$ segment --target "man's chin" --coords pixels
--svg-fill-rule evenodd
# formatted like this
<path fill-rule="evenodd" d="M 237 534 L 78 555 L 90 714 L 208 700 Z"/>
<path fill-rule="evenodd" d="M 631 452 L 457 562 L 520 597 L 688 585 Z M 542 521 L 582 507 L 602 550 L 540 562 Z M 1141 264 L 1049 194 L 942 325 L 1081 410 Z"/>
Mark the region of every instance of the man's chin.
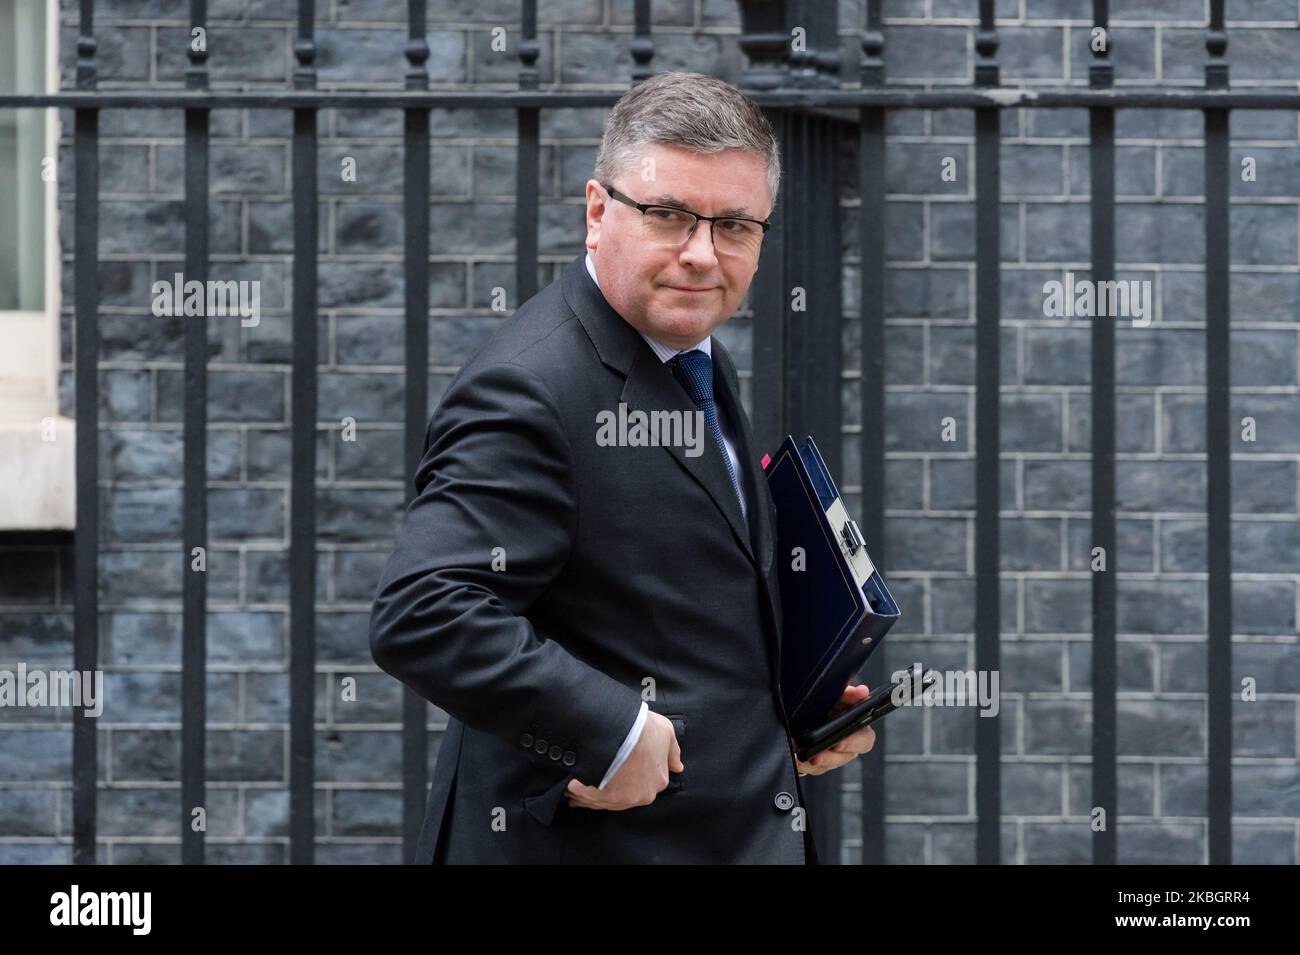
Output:
<path fill-rule="evenodd" d="M 720 322 L 715 314 L 700 310 L 665 307 L 657 309 L 655 326 L 652 334 L 663 339 L 673 338 L 697 341 L 707 337 Z"/>
<path fill-rule="evenodd" d="M 695 344 L 709 336 L 715 326 L 711 321 L 703 321 L 678 324 L 652 332 L 653 336 L 668 343 L 674 343 L 679 347 L 684 347 L 688 344 Z"/>

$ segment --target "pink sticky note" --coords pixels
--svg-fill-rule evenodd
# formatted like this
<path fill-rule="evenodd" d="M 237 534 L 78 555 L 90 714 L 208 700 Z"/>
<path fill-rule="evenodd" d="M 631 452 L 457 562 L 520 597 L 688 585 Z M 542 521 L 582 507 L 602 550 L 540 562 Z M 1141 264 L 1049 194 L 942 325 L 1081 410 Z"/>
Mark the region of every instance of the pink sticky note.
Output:
<path fill-rule="evenodd" d="M 764 454 L 761 460 L 761 467 L 765 470 L 767 466 L 771 459 L 769 454 Z"/>

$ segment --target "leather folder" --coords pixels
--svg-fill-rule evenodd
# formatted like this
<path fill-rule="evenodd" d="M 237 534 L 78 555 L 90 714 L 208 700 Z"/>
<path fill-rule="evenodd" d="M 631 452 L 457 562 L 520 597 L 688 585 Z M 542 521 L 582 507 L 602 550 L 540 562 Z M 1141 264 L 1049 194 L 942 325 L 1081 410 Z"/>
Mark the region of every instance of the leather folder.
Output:
<path fill-rule="evenodd" d="M 777 552 L 782 620 L 780 688 L 794 740 L 810 739 L 827 721 L 830 710 L 900 616 L 899 609 L 869 555 L 857 524 L 849 516 L 811 435 L 800 446 L 788 435 L 774 456 L 764 463 L 764 471 L 777 511 Z"/>

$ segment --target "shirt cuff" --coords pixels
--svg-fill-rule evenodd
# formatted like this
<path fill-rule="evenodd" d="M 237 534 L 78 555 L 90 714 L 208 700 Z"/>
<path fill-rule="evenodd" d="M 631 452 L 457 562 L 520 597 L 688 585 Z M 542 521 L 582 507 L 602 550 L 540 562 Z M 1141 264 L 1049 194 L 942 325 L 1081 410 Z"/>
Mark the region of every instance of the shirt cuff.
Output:
<path fill-rule="evenodd" d="M 601 782 L 597 788 L 603 789 L 617 772 L 637 743 L 647 717 L 648 707 L 645 701 L 643 700 L 638 714 L 628 734 Z"/>

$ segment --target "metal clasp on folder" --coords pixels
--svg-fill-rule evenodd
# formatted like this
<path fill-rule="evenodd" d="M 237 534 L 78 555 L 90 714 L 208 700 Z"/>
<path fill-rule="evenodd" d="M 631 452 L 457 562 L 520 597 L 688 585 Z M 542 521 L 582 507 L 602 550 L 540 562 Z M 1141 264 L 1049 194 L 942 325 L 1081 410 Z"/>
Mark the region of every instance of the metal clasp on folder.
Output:
<path fill-rule="evenodd" d="M 837 498 L 826 509 L 827 529 L 833 534 L 838 534 L 837 543 L 852 573 L 857 587 L 863 587 L 876 570 L 867 552 L 865 540 L 856 522 L 849 517 L 841 499 Z"/>
<path fill-rule="evenodd" d="M 849 518 L 843 525 L 841 529 L 841 534 L 850 555 L 854 554 L 859 548 L 865 546 L 865 541 L 855 521 Z"/>

